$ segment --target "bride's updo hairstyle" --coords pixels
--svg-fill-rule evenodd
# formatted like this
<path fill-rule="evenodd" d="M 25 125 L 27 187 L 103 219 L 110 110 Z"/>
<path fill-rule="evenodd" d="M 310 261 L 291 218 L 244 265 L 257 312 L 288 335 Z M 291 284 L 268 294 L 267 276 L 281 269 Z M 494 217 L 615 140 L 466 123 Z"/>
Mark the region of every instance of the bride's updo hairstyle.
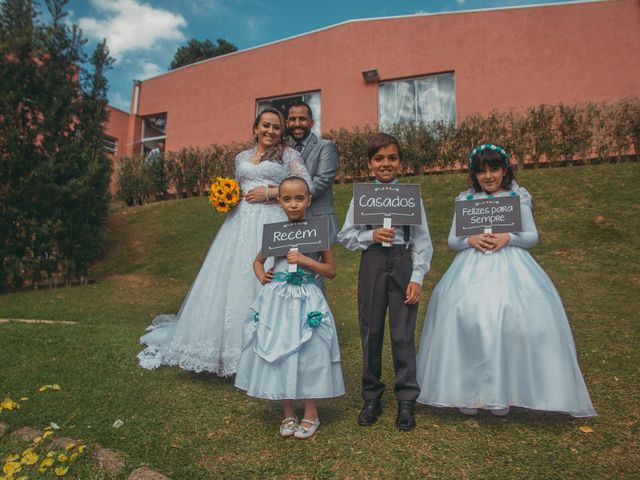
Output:
<path fill-rule="evenodd" d="M 476 192 L 481 192 L 482 188 L 479 183 L 475 175 L 486 167 L 499 168 L 501 167 L 507 169 L 501 183 L 501 188 L 505 190 L 511 190 L 512 183 L 515 179 L 514 171 L 509 161 L 509 155 L 502 147 L 492 144 L 485 144 L 477 147 L 469 154 L 469 173 L 468 182 L 470 187 L 474 188 Z"/>
<path fill-rule="evenodd" d="M 277 162 L 283 164 L 283 154 L 286 144 L 285 134 L 286 130 L 286 126 L 284 118 L 281 112 L 275 108 L 269 107 L 259 113 L 254 122 L 252 132 L 257 128 L 261 120 L 261 117 L 265 114 L 270 113 L 278 116 L 282 128 L 279 142 L 267 149 L 264 154 L 260 159 L 260 161 L 268 160 Z M 256 140 L 257 142 L 257 135 Z"/>

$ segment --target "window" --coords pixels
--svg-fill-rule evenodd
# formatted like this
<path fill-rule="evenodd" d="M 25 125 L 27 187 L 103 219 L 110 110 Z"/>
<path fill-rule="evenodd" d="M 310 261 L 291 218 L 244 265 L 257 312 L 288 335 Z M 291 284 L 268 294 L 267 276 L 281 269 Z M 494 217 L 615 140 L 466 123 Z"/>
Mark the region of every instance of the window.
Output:
<path fill-rule="evenodd" d="M 295 101 L 304 101 L 311 107 L 314 121 L 314 125 L 312 128 L 312 132 L 318 136 L 320 136 L 321 128 L 321 98 L 319 90 L 318 92 L 313 92 L 301 94 L 257 100 L 257 110 L 256 115 L 258 114 L 268 107 L 276 108 L 281 111 L 286 120 L 288 106 Z"/>
<path fill-rule="evenodd" d="M 379 125 L 382 130 L 386 129 L 397 123 L 424 123 L 439 122 L 455 123 L 455 99 L 454 76 L 453 72 L 434 75 L 379 83 Z"/>
<path fill-rule="evenodd" d="M 155 148 L 159 141 L 166 142 L 166 131 L 167 113 L 158 113 L 160 114 L 151 115 L 143 117 L 142 121 L 141 148 L 141 153 L 144 154 Z"/>
<path fill-rule="evenodd" d="M 108 136 L 105 135 L 104 140 L 104 148 L 106 152 L 112 155 L 116 155 L 117 149 L 117 139 L 112 137 Z"/>

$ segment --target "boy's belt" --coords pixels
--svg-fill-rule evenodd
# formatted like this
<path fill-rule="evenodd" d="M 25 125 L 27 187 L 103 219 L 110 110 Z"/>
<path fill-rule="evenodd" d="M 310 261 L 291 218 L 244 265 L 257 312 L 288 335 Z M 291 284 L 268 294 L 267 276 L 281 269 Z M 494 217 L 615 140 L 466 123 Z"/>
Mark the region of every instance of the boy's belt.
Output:
<path fill-rule="evenodd" d="M 367 249 L 362 252 L 364 253 L 370 251 L 376 251 L 388 253 L 393 252 L 399 252 L 403 254 L 407 253 L 411 254 L 411 249 L 410 245 L 406 244 L 393 244 L 389 247 L 385 247 L 378 243 L 372 243 Z"/>

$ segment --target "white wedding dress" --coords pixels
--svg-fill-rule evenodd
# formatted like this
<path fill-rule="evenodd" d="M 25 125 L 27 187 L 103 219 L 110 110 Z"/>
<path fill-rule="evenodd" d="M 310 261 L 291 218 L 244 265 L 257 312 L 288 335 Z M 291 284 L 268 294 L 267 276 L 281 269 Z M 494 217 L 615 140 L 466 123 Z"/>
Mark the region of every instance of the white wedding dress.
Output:
<path fill-rule="evenodd" d="M 232 376 L 237 370 L 241 352 L 243 323 L 258 292 L 260 285 L 253 272 L 253 262 L 261 246 L 262 226 L 267 223 L 286 221 L 286 216 L 277 203 L 267 204 L 241 201 L 228 215 L 209 249 L 206 258 L 177 315 L 159 315 L 139 341 L 147 347 L 137 355 L 142 368 L 154 369 L 162 365 L 173 365 L 196 372 L 206 371 L 221 376 Z M 276 185 L 289 174 L 301 175 L 311 187 L 311 181 L 299 152 L 287 147 L 284 152 L 282 164 L 272 161 L 265 161 L 255 164 L 251 161 L 255 148 L 239 153 L 235 160 L 236 179 L 244 193 L 257 186 Z"/>

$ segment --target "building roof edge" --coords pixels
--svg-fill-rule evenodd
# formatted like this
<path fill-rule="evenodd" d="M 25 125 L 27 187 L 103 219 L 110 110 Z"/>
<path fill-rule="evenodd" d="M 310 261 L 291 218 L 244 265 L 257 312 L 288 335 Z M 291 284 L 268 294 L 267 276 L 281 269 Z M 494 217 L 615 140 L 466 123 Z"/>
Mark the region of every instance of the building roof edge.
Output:
<path fill-rule="evenodd" d="M 438 12 L 430 12 L 390 16 L 353 19 L 347 20 L 313 30 L 269 42 L 244 49 L 192 63 L 139 81 L 143 83 L 146 81 L 158 78 L 174 72 L 189 68 L 208 62 L 215 61 L 219 59 L 244 53 L 320 32 L 350 24 L 357 23 L 384 20 L 388 20 L 419 17 L 476 13 L 495 11 L 550 7 L 581 4 L 600 3 L 606 3 L 612 0 L 572 0 L 570 1 L 521 5 L 516 5 L 475 9 Z"/>

